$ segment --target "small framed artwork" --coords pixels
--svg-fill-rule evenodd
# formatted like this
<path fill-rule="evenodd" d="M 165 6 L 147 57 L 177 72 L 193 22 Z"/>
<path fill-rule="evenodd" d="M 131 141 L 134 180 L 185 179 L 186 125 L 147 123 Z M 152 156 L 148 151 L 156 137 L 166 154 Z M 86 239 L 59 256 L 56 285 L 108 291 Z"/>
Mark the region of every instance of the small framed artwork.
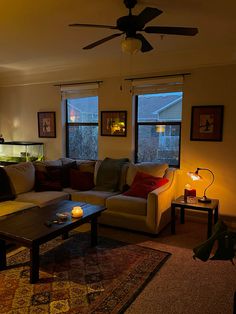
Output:
<path fill-rule="evenodd" d="M 192 106 L 191 125 L 191 131 L 190 140 L 195 141 L 222 141 L 223 123 L 224 106 L 220 105 L 214 105 L 210 106 Z"/>
<path fill-rule="evenodd" d="M 42 138 L 55 138 L 56 136 L 56 127 L 55 112 L 38 112 L 38 136 Z"/>
<path fill-rule="evenodd" d="M 127 132 L 127 111 L 101 111 L 101 136 L 121 136 L 125 137 Z"/>

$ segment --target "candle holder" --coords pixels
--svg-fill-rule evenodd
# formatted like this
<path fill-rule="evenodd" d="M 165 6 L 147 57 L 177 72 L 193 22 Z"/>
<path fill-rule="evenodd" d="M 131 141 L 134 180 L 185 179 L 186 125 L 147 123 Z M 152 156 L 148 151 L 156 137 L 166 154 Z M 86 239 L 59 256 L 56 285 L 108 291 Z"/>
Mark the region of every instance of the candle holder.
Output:
<path fill-rule="evenodd" d="M 83 216 L 83 211 L 82 207 L 78 206 L 77 206 L 73 207 L 73 208 L 71 212 L 72 217 L 75 218 L 79 218 Z"/>

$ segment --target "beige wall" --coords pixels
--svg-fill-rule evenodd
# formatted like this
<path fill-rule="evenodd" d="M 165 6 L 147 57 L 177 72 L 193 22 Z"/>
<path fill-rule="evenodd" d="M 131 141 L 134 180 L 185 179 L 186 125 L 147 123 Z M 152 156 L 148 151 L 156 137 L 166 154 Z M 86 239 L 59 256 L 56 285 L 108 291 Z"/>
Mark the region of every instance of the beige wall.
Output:
<path fill-rule="evenodd" d="M 185 83 L 183 107 L 183 115 L 181 149 L 181 169 L 179 173 L 179 181 L 178 190 L 181 195 L 185 184 L 191 182 L 185 173 L 189 170 L 193 171 L 198 167 L 208 167 L 215 173 L 215 182 L 208 192 L 208 197 L 220 198 L 220 213 L 236 216 L 236 202 L 234 198 L 236 167 L 235 161 L 236 153 L 235 143 L 236 133 L 236 107 L 234 98 L 234 89 L 236 85 L 236 65 L 196 69 L 191 71 L 191 75 L 185 77 Z M 0 131 L 6 140 L 18 140 L 41 141 L 45 142 L 46 158 L 50 160 L 64 155 L 64 140 L 63 113 L 61 109 L 60 93 L 59 89 L 50 84 L 19 87 L 10 87 L 0 88 Z M 133 158 L 134 149 L 132 108 L 132 99 L 128 82 L 122 84 L 124 89 L 120 90 L 121 78 L 104 79 L 99 91 L 99 104 L 100 110 L 128 110 L 128 128 L 127 137 L 111 137 L 99 136 L 99 159 L 107 156 L 115 158 L 122 157 Z M 190 127 L 191 109 L 192 105 L 225 105 L 223 136 L 223 142 L 206 142 L 190 141 Z M 57 123 L 57 139 L 38 139 L 37 111 L 56 111 Z M 205 187 L 211 178 L 206 171 L 201 173 L 205 180 L 194 184 L 197 189 L 198 195 L 202 195 Z"/>
<path fill-rule="evenodd" d="M 99 106 L 100 110 L 127 110 L 127 123 L 128 127 L 127 132 L 127 137 L 117 137 L 103 136 L 99 136 L 99 159 L 103 159 L 105 157 L 117 158 L 122 157 L 127 157 L 133 160 L 134 152 L 134 148 L 132 140 L 132 135 L 134 128 L 134 123 L 132 123 L 132 97 L 128 84 L 123 82 L 122 87 L 122 91 L 120 88 L 122 83 L 120 78 L 112 78 L 104 81 L 99 90 Z"/>
<path fill-rule="evenodd" d="M 182 193 L 185 183 L 192 183 L 186 175 L 186 172 L 190 170 L 193 171 L 198 167 L 204 167 L 209 168 L 215 173 L 215 182 L 213 186 L 209 188 L 208 193 L 209 197 L 220 199 L 220 211 L 226 215 L 231 215 L 236 216 L 235 182 L 236 168 L 236 147 L 235 143 L 236 135 L 236 109 L 234 91 L 236 84 L 236 65 L 223 66 L 212 68 L 204 68 L 193 71 L 191 76 L 186 77 L 183 107 L 182 140 L 181 151 L 181 164 L 182 176 L 180 176 L 179 193 Z M 191 106 L 195 105 L 224 105 L 223 142 L 218 142 L 190 141 Z M 203 195 L 204 189 L 211 179 L 211 177 L 208 172 L 202 171 L 201 174 L 206 180 L 202 182 L 195 182 L 193 186 L 196 187 L 199 195 Z"/>
<path fill-rule="evenodd" d="M 60 93 L 58 88 L 52 85 L 41 84 L 43 85 L 35 85 L 19 87 L 10 87 L 0 88 L 0 133 L 2 133 L 5 141 L 22 141 L 20 140 L 41 142 L 45 143 L 44 147 L 46 155 L 48 159 L 56 158 L 62 154 L 62 131 L 61 114 Z M 38 127 L 37 112 L 42 111 L 56 111 L 56 124 L 57 138 L 38 138 Z"/>

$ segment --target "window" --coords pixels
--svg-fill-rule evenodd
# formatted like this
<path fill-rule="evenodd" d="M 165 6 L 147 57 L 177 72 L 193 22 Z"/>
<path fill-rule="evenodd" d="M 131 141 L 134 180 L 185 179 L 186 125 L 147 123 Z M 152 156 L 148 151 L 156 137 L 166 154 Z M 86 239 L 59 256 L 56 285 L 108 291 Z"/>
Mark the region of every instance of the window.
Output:
<path fill-rule="evenodd" d="M 182 106 L 182 91 L 176 91 L 174 92 L 164 92 L 136 95 L 135 99 L 136 105 L 136 112 L 135 153 L 135 161 L 138 162 L 148 161 L 164 163 L 168 163 L 170 166 L 179 167 L 180 161 L 180 138 L 181 128 Z"/>
<path fill-rule="evenodd" d="M 69 84 L 63 84 L 60 86 L 63 105 L 65 106 L 66 112 L 65 120 L 66 138 L 66 156 L 75 159 L 98 159 L 98 91 L 101 81 L 97 81 L 95 82 L 85 82 Z"/>
<path fill-rule="evenodd" d="M 72 98 L 66 100 L 66 116 L 67 152 L 66 156 L 70 158 L 83 159 L 98 159 L 98 96 L 88 96 L 86 97 Z"/>

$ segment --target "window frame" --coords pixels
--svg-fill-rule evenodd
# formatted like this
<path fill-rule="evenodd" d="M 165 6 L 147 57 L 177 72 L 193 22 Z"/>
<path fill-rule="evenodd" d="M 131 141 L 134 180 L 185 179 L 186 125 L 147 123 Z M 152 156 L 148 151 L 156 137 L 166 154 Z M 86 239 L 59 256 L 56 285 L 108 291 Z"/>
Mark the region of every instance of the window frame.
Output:
<path fill-rule="evenodd" d="M 135 95 L 135 142 L 134 159 L 135 163 L 138 163 L 138 136 L 139 126 L 142 125 L 147 125 L 145 126 L 151 125 L 155 126 L 160 125 L 178 125 L 180 129 L 179 136 L 179 145 L 178 164 L 176 165 L 171 165 L 171 164 L 168 166 L 175 168 L 180 168 L 180 164 L 181 148 L 181 132 L 182 120 L 178 122 L 179 121 L 172 121 L 174 122 L 166 121 L 162 121 L 164 122 L 159 121 L 147 122 L 138 122 L 138 96 L 140 95 Z M 154 94 L 158 94 L 158 91 L 157 93 Z"/>
<path fill-rule="evenodd" d="M 97 126 L 98 128 L 98 137 L 99 135 L 99 123 L 97 122 L 68 122 L 68 99 L 65 100 L 66 108 L 66 123 L 65 128 L 66 126 L 66 157 L 68 158 L 72 158 L 70 157 L 69 156 L 69 128 L 70 126 L 74 127 L 79 126 Z M 98 113 L 99 115 L 99 110 Z"/>

